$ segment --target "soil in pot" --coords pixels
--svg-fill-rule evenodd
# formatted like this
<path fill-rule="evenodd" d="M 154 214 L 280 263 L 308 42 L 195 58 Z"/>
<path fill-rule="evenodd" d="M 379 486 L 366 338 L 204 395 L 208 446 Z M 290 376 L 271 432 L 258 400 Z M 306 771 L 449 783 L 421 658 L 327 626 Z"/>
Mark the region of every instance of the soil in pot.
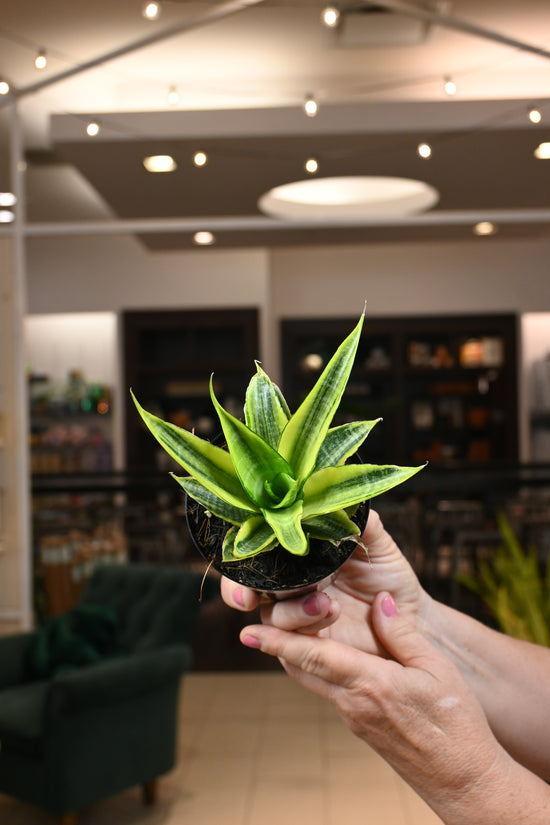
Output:
<path fill-rule="evenodd" d="M 343 541 L 337 546 L 327 541 L 311 539 L 308 556 L 295 556 L 280 546 L 269 551 L 238 562 L 222 562 L 222 542 L 229 525 L 221 519 L 207 513 L 204 507 L 186 496 L 186 517 L 191 537 L 200 554 L 217 572 L 246 587 L 276 595 L 313 588 L 325 579 L 329 579 L 351 555 L 358 545 L 354 540 Z M 367 501 L 360 504 L 352 518 L 362 533 L 366 525 L 371 503 Z"/>

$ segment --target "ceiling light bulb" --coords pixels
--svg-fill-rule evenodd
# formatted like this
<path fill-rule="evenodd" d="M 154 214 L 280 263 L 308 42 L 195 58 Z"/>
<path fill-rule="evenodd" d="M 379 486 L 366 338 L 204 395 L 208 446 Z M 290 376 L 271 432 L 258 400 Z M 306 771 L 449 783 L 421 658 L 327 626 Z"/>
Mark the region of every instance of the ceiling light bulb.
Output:
<path fill-rule="evenodd" d="M 215 238 L 213 234 L 209 231 L 197 231 L 193 237 L 194 242 L 198 245 L 210 245 L 215 242 Z"/>
<path fill-rule="evenodd" d="M 444 90 L 447 95 L 451 96 L 455 95 L 457 91 L 457 87 L 455 82 L 451 78 L 447 77 L 444 82 Z"/>
<path fill-rule="evenodd" d="M 45 68 L 47 64 L 46 54 L 44 50 L 40 50 L 37 55 L 34 62 L 37 69 L 41 70 Z"/>
<path fill-rule="evenodd" d="M 431 157 L 432 151 L 430 145 L 426 143 L 422 143 L 418 145 L 417 150 L 418 155 L 424 159 Z"/>
<path fill-rule="evenodd" d="M 201 167 L 207 164 L 207 154 L 201 151 L 199 151 L 194 154 L 193 158 L 194 166 Z"/>
<path fill-rule="evenodd" d="M 177 165 L 174 159 L 171 155 L 154 155 L 143 158 L 143 165 L 148 172 L 155 173 L 165 173 L 175 171 Z"/>
<path fill-rule="evenodd" d="M 326 7 L 322 12 L 321 17 L 323 24 L 329 28 L 334 28 L 338 25 L 340 17 L 340 12 L 337 6 L 331 4 Z"/>
<path fill-rule="evenodd" d="M 310 158 L 306 161 L 305 165 L 305 169 L 309 174 L 313 174 L 318 171 L 318 161 L 314 158 Z"/>
<path fill-rule="evenodd" d="M 87 124 L 86 131 L 88 135 L 88 136 L 93 137 L 97 135 L 99 133 L 100 129 L 99 124 L 96 122 L 91 122 Z"/>
<path fill-rule="evenodd" d="M 170 105 L 175 105 L 179 102 L 180 98 L 177 88 L 175 86 L 171 86 L 169 90 L 167 99 Z"/>
<path fill-rule="evenodd" d="M 536 108 L 531 108 L 528 113 L 529 120 L 534 124 L 537 124 L 541 122 L 542 118 L 541 112 Z"/>
<path fill-rule="evenodd" d="M 316 116 L 318 109 L 318 105 L 312 95 L 307 95 L 304 105 L 304 110 L 307 116 L 312 117 Z"/>
<path fill-rule="evenodd" d="M 10 207 L 15 205 L 16 201 L 16 196 L 11 192 L 0 192 L 0 207 Z"/>
<path fill-rule="evenodd" d="M 0 95 L 6 95 L 10 92 L 10 87 L 7 81 L 2 80 L 1 82 L 0 80 Z"/>
<path fill-rule="evenodd" d="M 142 16 L 149 20 L 156 20 L 160 16 L 161 10 L 161 6 L 159 2 L 145 2 L 142 7 Z"/>
<path fill-rule="evenodd" d="M 541 142 L 534 151 L 535 158 L 543 160 L 546 159 L 550 159 L 550 142 Z"/>
<path fill-rule="evenodd" d="M 489 221 L 480 221 L 473 227 L 473 231 L 475 235 L 482 236 L 488 236 L 497 233 L 497 228 L 495 224 Z"/>

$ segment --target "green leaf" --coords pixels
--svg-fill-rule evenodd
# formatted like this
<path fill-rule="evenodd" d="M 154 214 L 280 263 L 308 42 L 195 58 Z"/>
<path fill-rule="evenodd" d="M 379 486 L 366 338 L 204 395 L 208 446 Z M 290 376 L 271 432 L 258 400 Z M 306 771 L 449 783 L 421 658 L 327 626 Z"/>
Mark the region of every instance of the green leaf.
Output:
<path fill-rule="evenodd" d="M 244 409 L 246 425 L 275 449 L 277 449 L 281 435 L 290 417 L 290 412 L 281 391 L 271 380 L 263 370 L 260 364 L 256 362 L 257 372 L 248 385 Z"/>
<path fill-rule="evenodd" d="M 225 501 L 221 498 L 213 493 L 195 479 L 189 476 L 181 477 L 172 474 L 173 477 L 181 486 L 191 498 L 198 502 L 214 515 L 234 525 L 240 525 L 244 521 L 250 517 L 251 512 L 257 512 L 252 504 L 246 509 L 237 507 Z"/>
<path fill-rule="evenodd" d="M 262 510 L 265 520 L 269 524 L 281 545 L 287 550 L 293 554 L 302 556 L 307 554 L 309 550 L 309 543 L 301 525 L 302 510 L 303 504 L 301 500 L 297 500 L 292 506 L 276 510 Z"/>
<path fill-rule="evenodd" d="M 233 554 L 234 542 L 238 531 L 237 527 L 234 526 L 229 529 L 224 538 L 222 548 L 222 562 L 230 562 L 238 560 Z"/>
<path fill-rule="evenodd" d="M 140 405 L 133 393 L 131 393 L 134 402 L 145 424 L 167 453 L 208 489 L 213 493 L 234 506 L 250 510 L 256 510 L 254 503 L 249 499 L 239 479 L 231 457 L 227 451 L 204 440 L 187 431 L 167 422 L 148 412 Z"/>
<path fill-rule="evenodd" d="M 272 529 L 266 522 L 262 515 L 249 517 L 241 526 L 234 540 L 233 553 L 235 559 L 247 558 L 272 549 L 279 543 Z"/>
<path fill-rule="evenodd" d="M 302 526 L 304 530 L 310 537 L 329 541 L 336 544 L 346 538 L 360 534 L 360 529 L 348 516 L 344 510 L 338 510 L 338 511 L 318 516 L 302 521 Z"/>
<path fill-rule="evenodd" d="M 304 501 L 303 518 L 307 519 L 354 505 L 387 491 L 401 483 L 419 471 L 424 465 L 417 467 L 402 467 L 391 465 L 366 465 L 351 464 L 337 467 L 324 468 L 314 473 L 307 481 L 303 489 Z"/>
<path fill-rule="evenodd" d="M 351 422 L 329 430 L 319 450 L 315 467 L 315 471 L 330 466 L 336 466 L 342 463 L 357 451 L 371 430 L 381 419 L 367 421 Z"/>
<path fill-rule="evenodd" d="M 303 482 L 314 468 L 319 450 L 324 440 L 345 388 L 351 371 L 362 329 L 364 318 L 364 312 L 356 327 L 338 348 L 314 386 L 292 417 L 283 431 L 278 449 L 281 455 L 286 459 L 293 469 L 294 477 Z"/>
<path fill-rule="evenodd" d="M 262 438 L 225 410 L 216 399 L 211 378 L 210 385 L 211 398 L 220 420 L 229 451 L 237 474 L 244 489 L 251 500 L 261 509 L 280 506 L 294 500 L 298 490 L 298 483 L 294 480 L 292 469 L 282 456 Z"/>

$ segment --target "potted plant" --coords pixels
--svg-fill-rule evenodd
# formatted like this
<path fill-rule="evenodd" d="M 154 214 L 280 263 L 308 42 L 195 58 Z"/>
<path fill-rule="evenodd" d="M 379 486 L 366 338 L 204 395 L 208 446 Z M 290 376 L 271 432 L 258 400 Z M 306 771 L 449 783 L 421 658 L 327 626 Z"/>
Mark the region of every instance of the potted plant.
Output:
<path fill-rule="evenodd" d="M 331 428 L 331 423 L 345 389 L 355 357 L 364 321 L 364 311 L 356 326 L 339 347 L 298 409 L 292 415 L 280 390 L 259 365 L 246 390 L 243 422 L 226 411 L 216 398 L 211 378 L 209 394 L 220 421 L 225 443 L 219 447 L 146 411 L 131 393 L 143 421 L 169 455 L 186 470 L 188 476 L 173 476 L 187 494 L 188 523 L 195 542 L 204 557 L 222 574 L 255 589 L 279 593 L 317 585 L 333 573 L 354 551 L 366 523 L 369 499 L 394 487 L 422 468 L 364 464 L 353 458 L 371 430 L 380 419 L 354 422 Z"/>

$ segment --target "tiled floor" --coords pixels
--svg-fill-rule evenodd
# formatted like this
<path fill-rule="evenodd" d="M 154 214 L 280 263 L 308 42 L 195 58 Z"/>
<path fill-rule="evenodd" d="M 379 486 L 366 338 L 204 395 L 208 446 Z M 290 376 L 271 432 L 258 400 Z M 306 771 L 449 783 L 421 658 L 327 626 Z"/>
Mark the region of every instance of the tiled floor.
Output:
<path fill-rule="evenodd" d="M 441 821 L 376 754 L 353 736 L 344 726 L 330 706 L 303 690 L 281 672 L 247 673 L 197 673 L 186 676 L 182 692 L 179 759 L 177 767 L 161 781 L 159 800 L 153 808 L 144 808 L 137 788 L 104 801 L 81 813 L 80 825 L 281 825 L 347 825 L 358 821 L 365 825 L 441 825 Z M 51 825 L 55 820 L 39 811 L 0 795 L 0 822 L 10 825 Z"/>

